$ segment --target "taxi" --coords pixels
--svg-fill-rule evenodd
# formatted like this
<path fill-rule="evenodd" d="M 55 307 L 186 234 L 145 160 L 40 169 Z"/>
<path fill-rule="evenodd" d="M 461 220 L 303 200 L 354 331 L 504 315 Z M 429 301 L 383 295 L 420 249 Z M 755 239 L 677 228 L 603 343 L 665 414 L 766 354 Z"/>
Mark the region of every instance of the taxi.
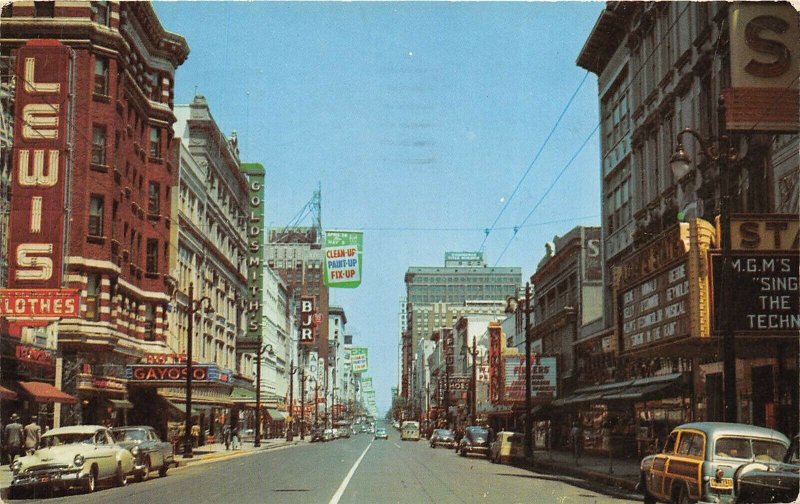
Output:
<path fill-rule="evenodd" d="M 781 433 L 771 429 L 736 423 L 708 422 L 685 423 L 675 428 L 670 434 L 661 453 L 645 457 L 641 462 L 639 490 L 644 494 L 644 503 L 671 502 L 681 504 L 693 502 L 716 503 L 735 503 L 736 498 L 733 481 L 737 469 L 746 464 L 757 461 L 781 461 L 789 445 L 789 439 Z"/>

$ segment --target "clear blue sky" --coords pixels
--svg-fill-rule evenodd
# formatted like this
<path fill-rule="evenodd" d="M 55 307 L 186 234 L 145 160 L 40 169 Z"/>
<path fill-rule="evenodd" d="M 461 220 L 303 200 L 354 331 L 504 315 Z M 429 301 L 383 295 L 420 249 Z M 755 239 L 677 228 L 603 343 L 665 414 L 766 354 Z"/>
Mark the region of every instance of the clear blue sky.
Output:
<path fill-rule="evenodd" d="M 390 388 L 396 384 L 399 298 L 405 294 L 403 275 L 409 266 L 442 265 L 445 251 L 479 250 L 486 229 L 494 222 L 586 73 L 574 63 L 604 4 L 599 2 L 517 3 L 306 3 L 232 2 L 155 2 L 155 9 L 166 29 L 185 36 L 192 51 L 176 77 L 176 103 L 189 103 L 196 92 L 205 96 L 220 127 L 226 133 L 238 131 L 243 161 L 263 163 L 267 170 L 267 224 L 281 227 L 291 221 L 321 182 L 323 229 L 364 229 L 364 279 L 359 289 L 331 289 L 331 303 L 344 306 L 355 344 L 368 346 L 380 414 L 390 406 Z M 596 77 L 589 74 L 562 121 L 486 241 L 485 250 L 491 266 L 514 238 L 498 265 L 522 267 L 524 283 L 544 254 L 544 243 L 580 224 L 599 225 L 600 213 L 599 137 L 596 133 L 543 199 L 545 193 L 599 122 Z M 530 215 L 524 227 L 513 232 Z"/>

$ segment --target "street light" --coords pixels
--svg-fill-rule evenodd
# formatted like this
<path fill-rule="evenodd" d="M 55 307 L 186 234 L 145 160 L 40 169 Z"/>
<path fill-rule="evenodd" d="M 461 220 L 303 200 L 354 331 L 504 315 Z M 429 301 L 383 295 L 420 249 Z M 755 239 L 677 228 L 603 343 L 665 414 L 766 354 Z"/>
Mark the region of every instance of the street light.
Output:
<path fill-rule="evenodd" d="M 293 435 L 292 431 L 293 425 L 293 381 L 293 375 L 297 372 L 298 368 L 294 366 L 293 359 L 290 362 L 290 367 L 288 372 L 289 376 L 289 421 L 287 427 L 287 432 L 286 437 L 287 441 L 293 441 Z"/>
<path fill-rule="evenodd" d="M 532 311 L 531 302 L 531 290 L 530 283 L 526 281 L 525 292 L 525 305 L 524 309 L 525 321 L 525 380 L 526 384 L 525 403 L 525 453 L 526 459 L 533 461 L 534 452 L 533 447 L 533 437 L 532 435 L 533 425 L 531 397 L 532 392 L 531 379 L 531 364 L 530 360 L 531 346 L 530 315 Z"/>
<path fill-rule="evenodd" d="M 193 283 L 190 281 L 188 289 L 188 317 L 186 356 L 186 391 L 184 447 L 184 458 L 193 458 L 193 449 L 191 433 L 192 423 L 191 414 L 192 406 L 193 350 L 194 314 L 201 307 L 204 301 L 209 303 L 205 311 L 208 314 L 213 314 L 214 310 L 211 304 L 211 300 L 208 296 L 204 296 L 196 301 L 193 299 L 194 293 Z"/>
<path fill-rule="evenodd" d="M 257 376 L 256 399 L 256 413 L 255 418 L 256 422 L 255 429 L 255 436 L 254 447 L 261 447 L 261 396 L 260 392 L 261 388 L 261 360 L 262 356 L 266 351 L 268 356 L 274 357 L 273 345 L 267 344 L 260 348 L 260 349 L 257 353 L 257 368 L 256 372 Z"/>
<path fill-rule="evenodd" d="M 705 158 L 716 166 L 720 181 L 720 213 L 721 255 L 722 267 L 721 271 L 720 292 L 714 294 L 720 296 L 719 315 L 723 339 L 724 411 L 724 422 L 737 422 L 736 371 L 736 353 L 734 335 L 730 321 L 733 291 L 731 261 L 730 188 L 730 175 L 727 164 L 737 161 L 737 153 L 730 146 L 730 138 L 726 135 L 724 98 L 720 96 L 718 104 L 718 137 L 703 139 L 697 131 L 687 127 L 677 134 L 677 148 L 670 160 L 670 166 L 676 180 L 680 181 L 690 172 L 692 162 L 691 158 L 684 149 L 681 139 L 686 133 L 697 139 Z"/>
<path fill-rule="evenodd" d="M 310 376 L 306 379 L 313 382 L 315 386 L 314 412 L 314 428 L 318 427 L 318 411 L 319 388 L 318 380 L 314 376 Z"/>

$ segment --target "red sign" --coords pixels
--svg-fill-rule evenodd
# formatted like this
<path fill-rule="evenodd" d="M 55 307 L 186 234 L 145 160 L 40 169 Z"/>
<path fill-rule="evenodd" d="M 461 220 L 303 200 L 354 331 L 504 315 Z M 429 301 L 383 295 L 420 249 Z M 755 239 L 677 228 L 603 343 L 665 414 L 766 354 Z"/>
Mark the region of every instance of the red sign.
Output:
<path fill-rule="evenodd" d="M 11 214 L 8 252 L 10 261 L 8 285 L 13 288 L 42 289 L 57 289 L 61 287 L 62 278 L 64 213 L 64 185 L 67 157 L 67 132 L 70 103 L 69 96 L 70 50 L 56 40 L 31 40 L 17 52 L 15 120 L 14 133 Z"/>
<path fill-rule="evenodd" d="M 54 366 L 54 358 L 51 351 L 25 345 L 16 345 L 16 357 L 18 361 L 33 364 L 41 365 L 50 367 Z"/>
<path fill-rule="evenodd" d="M 79 291 L 74 289 L 0 289 L 0 317 L 23 317 L 27 318 L 34 317 L 40 318 L 47 317 L 77 317 L 79 313 L 80 299 Z"/>
<path fill-rule="evenodd" d="M 316 312 L 315 305 L 315 298 L 312 296 L 302 296 L 300 299 L 300 343 L 306 345 L 312 345 L 315 341 L 316 331 L 315 316 Z"/>
<path fill-rule="evenodd" d="M 164 354 L 146 354 L 142 360 L 144 363 L 153 364 L 169 364 L 186 363 L 186 353 L 177 354 L 179 353 L 172 353 L 170 354 L 166 353 Z"/>

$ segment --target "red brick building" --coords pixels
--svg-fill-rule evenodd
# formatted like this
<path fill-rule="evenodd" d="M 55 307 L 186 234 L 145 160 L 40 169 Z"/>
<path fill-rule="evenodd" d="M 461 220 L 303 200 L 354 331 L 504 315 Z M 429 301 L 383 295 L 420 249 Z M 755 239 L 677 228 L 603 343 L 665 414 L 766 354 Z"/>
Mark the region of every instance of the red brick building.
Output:
<path fill-rule="evenodd" d="M 175 69 L 184 62 L 190 49 L 183 37 L 165 31 L 148 2 L 17 2 L 3 7 L 0 51 L 15 73 L 17 100 L 28 91 L 48 89 L 47 73 L 70 91 L 61 105 L 34 116 L 17 108 L 13 158 L 8 287 L 37 287 L 19 279 L 24 264 L 14 260 L 15 233 L 26 233 L 30 202 L 13 190 L 20 182 L 17 171 L 23 146 L 31 145 L 34 176 L 39 138 L 22 139 L 28 125 L 55 120 L 67 141 L 50 152 L 61 151 L 58 165 L 64 205 L 60 210 L 44 199 L 44 235 L 59 230 L 62 254 L 54 254 L 55 270 L 63 257 L 63 267 L 53 275 L 54 288 L 78 289 L 81 307 L 77 317 L 63 318 L 47 330 L 57 333 L 59 359 L 55 360 L 54 384 L 79 400 L 61 411 L 56 407 L 54 423 L 122 423 L 133 405 L 127 399 L 125 367 L 149 354 L 170 352 L 165 343 L 166 314 L 175 282 L 168 275 L 171 190 L 177 181 L 176 144 L 173 140 L 173 93 Z M 62 67 L 49 67 L 38 55 L 44 39 L 52 51 L 61 46 L 66 56 Z M 20 396 L 16 403 L 2 409 L 5 416 L 12 409 L 48 411 L 42 406 L 49 398 Z M 6 329 L 12 343 L 30 333 L 13 325 Z M 13 389 L 16 376 L 3 375 L 3 383 Z M 36 337 L 27 343 L 36 347 Z"/>

